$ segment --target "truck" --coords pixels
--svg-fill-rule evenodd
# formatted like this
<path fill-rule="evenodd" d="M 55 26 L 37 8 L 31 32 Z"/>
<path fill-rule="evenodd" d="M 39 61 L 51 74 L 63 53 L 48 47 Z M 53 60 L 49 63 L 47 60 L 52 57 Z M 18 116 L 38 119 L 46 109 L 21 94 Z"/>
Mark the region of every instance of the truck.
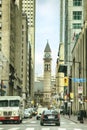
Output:
<path fill-rule="evenodd" d="M 4 123 L 11 122 L 19 124 L 22 123 L 23 118 L 24 118 L 23 103 L 22 97 L 18 96 L 0 96 L 0 122 Z"/>

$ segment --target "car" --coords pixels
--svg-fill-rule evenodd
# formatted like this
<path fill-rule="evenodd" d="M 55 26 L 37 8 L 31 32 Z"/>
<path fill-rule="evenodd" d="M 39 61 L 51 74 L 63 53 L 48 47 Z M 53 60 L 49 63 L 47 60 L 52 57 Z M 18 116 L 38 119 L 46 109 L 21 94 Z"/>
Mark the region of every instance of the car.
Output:
<path fill-rule="evenodd" d="M 47 108 L 45 107 L 40 107 L 37 109 L 37 113 L 36 118 L 38 121 L 41 117 L 42 112 L 45 110 L 47 110 Z"/>
<path fill-rule="evenodd" d="M 37 114 L 37 108 L 33 108 L 33 116 L 36 116 Z"/>
<path fill-rule="evenodd" d="M 47 110 L 43 111 L 43 112 L 40 119 L 40 125 L 43 126 L 45 124 L 54 124 L 58 126 L 60 126 L 60 113 L 58 111 L 54 110 Z"/>
<path fill-rule="evenodd" d="M 30 118 L 31 116 L 28 110 L 26 108 L 24 111 L 24 118 Z"/>
<path fill-rule="evenodd" d="M 60 114 L 63 114 L 64 112 L 64 106 L 60 106 Z"/>

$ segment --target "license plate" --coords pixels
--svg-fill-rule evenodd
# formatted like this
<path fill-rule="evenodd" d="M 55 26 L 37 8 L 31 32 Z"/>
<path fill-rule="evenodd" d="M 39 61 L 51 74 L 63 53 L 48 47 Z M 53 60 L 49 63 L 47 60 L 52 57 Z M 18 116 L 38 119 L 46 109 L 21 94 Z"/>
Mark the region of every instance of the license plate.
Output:
<path fill-rule="evenodd" d="M 54 116 L 49 116 L 48 119 L 54 119 Z"/>

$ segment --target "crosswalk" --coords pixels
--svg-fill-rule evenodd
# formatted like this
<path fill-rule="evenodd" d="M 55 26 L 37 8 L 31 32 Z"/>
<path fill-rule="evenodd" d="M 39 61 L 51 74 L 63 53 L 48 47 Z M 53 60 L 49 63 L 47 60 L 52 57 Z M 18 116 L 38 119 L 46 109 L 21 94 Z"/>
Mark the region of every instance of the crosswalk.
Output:
<path fill-rule="evenodd" d="M 67 122 L 63 120 L 61 121 L 61 125 L 59 126 L 52 125 L 52 126 L 47 125 L 41 126 L 40 127 L 40 122 L 39 122 L 35 120 L 32 121 L 32 119 L 29 123 L 28 120 L 24 120 L 26 121 L 23 121 L 23 123 L 19 125 L 13 124 L 4 124 L 6 125 L 1 124 L 0 126 L 0 130 L 83 130 L 83 126 L 84 128 L 84 130 L 87 130 L 87 127 L 82 125 L 81 127 L 75 123 L 70 121 L 69 123 L 69 120 L 67 124 Z"/>
<path fill-rule="evenodd" d="M 51 127 L 53 128 L 49 127 L 51 128 L 43 127 L 45 128 L 40 128 L 40 130 L 69 130 L 66 128 L 60 128 L 54 127 L 56 128 Z M 0 130 L 22 130 L 22 128 L 21 127 L 9 128 L 7 129 L 0 127 Z M 37 130 L 33 127 L 27 127 L 25 128 L 23 129 L 25 130 Z M 79 128 L 78 128 L 74 128 L 71 130 L 83 130 Z"/>

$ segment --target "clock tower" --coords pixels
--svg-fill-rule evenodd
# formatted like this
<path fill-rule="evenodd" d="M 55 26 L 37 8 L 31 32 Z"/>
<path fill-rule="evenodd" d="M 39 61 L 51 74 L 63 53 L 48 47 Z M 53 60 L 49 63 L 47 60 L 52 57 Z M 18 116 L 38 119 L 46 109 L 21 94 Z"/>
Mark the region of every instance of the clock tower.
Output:
<path fill-rule="evenodd" d="M 51 59 L 52 61 L 51 54 L 51 50 L 49 45 L 47 41 L 47 43 L 44 51 L 44 59 L 43 57 L 44 61 L 44 83 L 43 96 L 43 104 L 46 105 L 50 105 L 51 97 Z"/>

